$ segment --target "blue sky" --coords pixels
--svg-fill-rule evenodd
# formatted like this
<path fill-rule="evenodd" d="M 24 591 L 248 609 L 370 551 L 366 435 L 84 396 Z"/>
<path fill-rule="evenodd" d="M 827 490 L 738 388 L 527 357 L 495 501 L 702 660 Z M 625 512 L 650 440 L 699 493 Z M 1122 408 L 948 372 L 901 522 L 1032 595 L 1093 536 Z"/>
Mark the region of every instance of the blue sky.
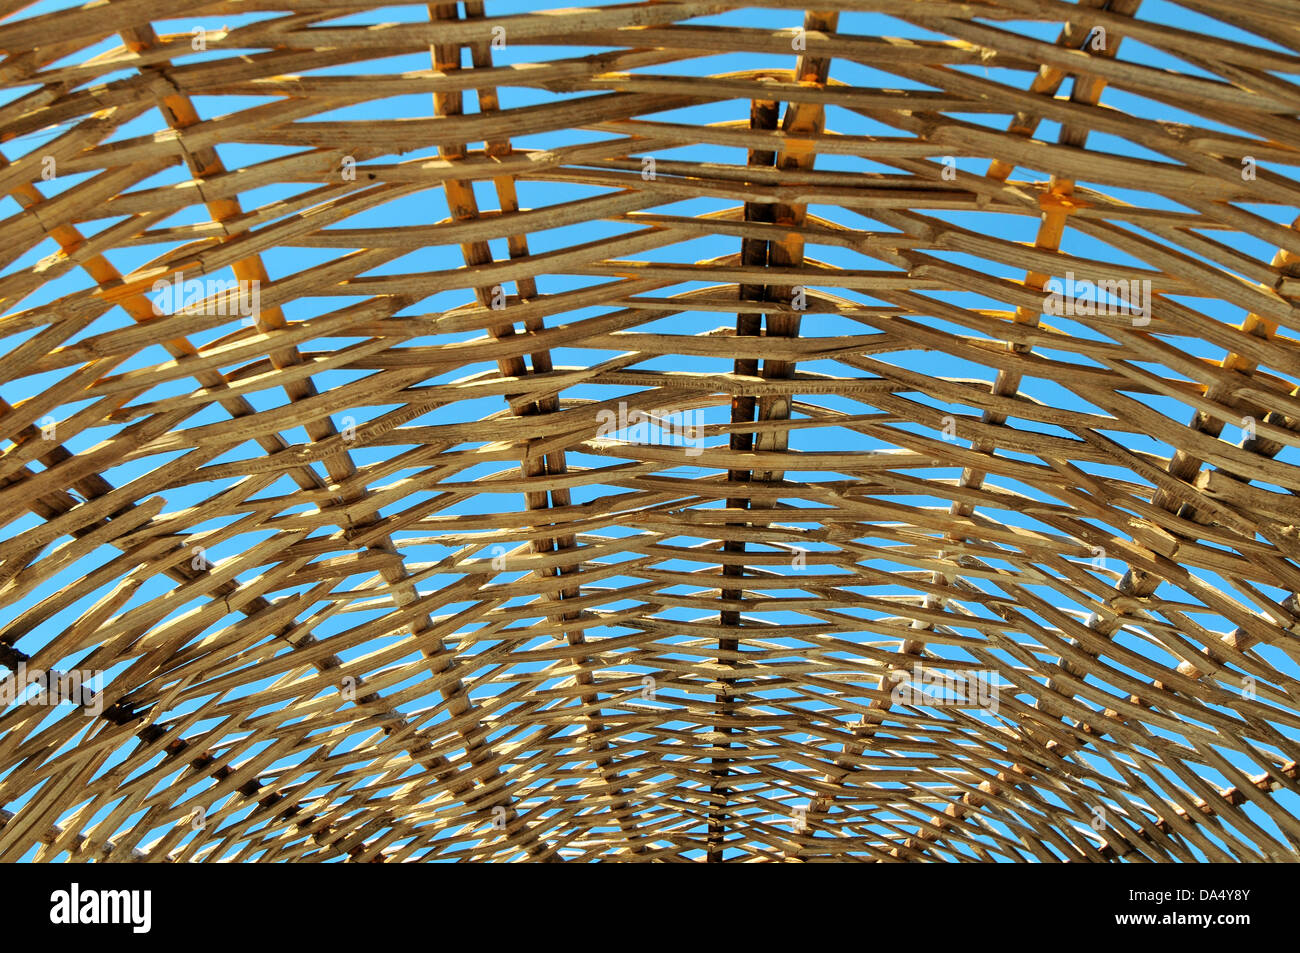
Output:
<path fill-rule="evenodd" d="M 42 617 L 24 630 L 17 646 L 30 655 L 68 628 L 111 588 L 115 580 L 58 612 L 46 613 L 41 604 L 63 586 L 117 557 L 119 552 L 107 547 L 90 553 L 17 602 L 0 609 L 0 625 L 22 625 L 27 618 Z M 338 222 L 332 228 L 395 227 L 434 224 L 447 218 L 448 212 L 441 189 L 431 188 Z M 873 357 L 900 368 L 928 375 L 989 382 L 994 374 L 989 368 L 932 350 L 893 351 Z M 613 220 L 531 232 L 529 249 L 534 255 L 579 243 L 610 239 L 637 230 L 630 222 Z M 769 54 L 725 54 L 648 67 L 649 73 L 691 75 L 794 66 L 793 52 L 787 61 L 775 63 Z M 1039 220 L 1030 216 L 929 211 L 933 215 L 979 233 L 1032 244 Z M 320 118 L 334 120 L 429 118 L 432 106 L 428 93 L 419 93 L 361 103 Z M 790 448 L 806 452 L 854 449 L 889 449 L 897 445 L 845 428 L 818 427 L 793 431 Z M 1186 116 L 1162 104 L 1108 86 L 1101 104 L 1156 120 L 1180 122 L 1237 133 L 1236 127 L 1199 116 Z M 463 266 L 460 249 L 453 245 L 424 247 L 368 273 L 371 277 L 454 270 Z M 1211 28 L 1218 35 L 1266 47 L 1266 41 L 1207 19 L 1169 2 L 1144 2 L 1140 18 L 1193 30 Z M 710 236 L 630 256 L 634 260 L 683 263 L 736 253 L 740 240 L 724 236 Z M 347 249 L 320 247 L 279 247 L 262 255 L 273 283 L 347 253 Z M 460 547 L 440 541 L 438 533 L 458 531 L 451 529 L 401 531 L 395 534 L 411 572 L 434 565 Z M 844 13 L 839 20 L 839 33 L 937 39 L 946 38 L 878 13 Z M 538 208 L 601 194 L 606 188 L 549 181 L 520 181 L 518 188 L 522 208 Z M 689 336 L 733 322 L 734 316 L 716 312 L 688 311 L 638 326 L 636 330 Z M 411 422 L 407 426 L 429 426 L 472 420 L 505 410 L 499 396 L 448 404 Z M 366 297 L 346 294 L 346 289 L 321 288 L 318 295 L 298 298 L 284 306 L 289 321 L 306 320 L 341 309 Z M 736 99 L 661 113 L 652 118 L 699 124 L 748 118 L 748 100 Z M 695 21 L 779 29 L 797 27 L 803 19 L 798 10 L 746 9 Z M 493 52 L 495 66 L 585 56 L 597 49 L 509 44 Z M 898 89 L 923 88 L 901 77 L 838 59 L 831 66 L 831 79 L 850 84 Z M 1055 407 L 1105 413 L 1082 400 L 1061 382 L 1028 378 L 1020 392 Z M 39 306 L 94 286 L 83 272 L 71 270 L 9 309 L 9 313 Z M 507 491 L 471 499 L 440 511 L 440 515 L 468 517 L 495 511 L 520 511 L 525 509 L 521 493 Z M 363 72 L 399 72 L 430 69 L 429 55 L 423 53 L 320 70 L 323 75 L 353 75 Z M 655 152 L 656 161 L 744 163 L 744 151 L 710 144 Z M 18 406 L 75 370 L 63 368 L 44 374 L 33 374 L 0 384 L 0 397 Z M 883 126 L 847 109 L 829 107 L 825 126 L 829 131 L 858 135 L 905 135 L 904 131 Z M 236 480 L 227 478 L 167 489 L 164 493 L 167 514 L 184 510 L 231 486 Z M 811 312 L 802 319 L 802 337 L 869 334 L 873 330 L 845 317 Z M 223 144 L 217 149 L 228 169 L 246 167 L 295 151 L 287 148 L 247 144 Z M 1120 265 L 1145 265 L 1074 230 L 1068 230 L 1061 251 L 1081 258 L 1100 257 Z M 607 133 L 579 129 L 514 138 L 514 148 L 542 150 L 607 138 Z M 888 269 L 892 266 L 847 248 L 809 244 L 807 256 L 829 264 L 856 269 Z M 1197 67 L 1127 38 L 1118 58 L 1205 76 Z M 318 638 L 328 639 L 384 615 L 384 609 L 362 606 L 325 618 L 315 631 Z M 209 119 L 237 112 L 270 100 L 235 96 L 199 96 L 193 101 L 202 118 Z M 197 18 L 154 23 L 159 34 L 184 34 L 199 26 L 212 30 L 243 25 L 264 14 L 242 17 Z M 166 252 L 166 243 L 110 250 L 106 256 L 125 275 Z M 900 170 L 856 156 L 818 156 L 816 169 L 846 172 L 897 174 Z M 521 87 L 501 87 L 501 108 L 510 109 L 592 94 L 561 94 Z M 341 24 L 426 21 L 424 6 L 378 9 L 336 21 Z M 459 290 L 434 294 L 400 313 L 408 315 L 432 316 L 470 302 L 470 292 Z M 115 486 L 123 486 L 179 454 L 157 454 L 122 465 L 102 474 Z M 273 535 L 269 529 L 252 529 L 209 548 L 209 556 L 218 561 L 240 554 Z M 860 213 L 833 206 L 810 206 L 809 213 L 852 228 L 885 231 L 892 230 Z M 261 188 L 239 196 L 245 210 L 303 193 L 312 186 L 297 183 Z M 640 362 L 638 369 L 722 370 L 717 360 L 670 355 Z M 647 210 L 662 214 L 693 215 L 728 208 L 736 203 L 728 199 L 698 198 Z M 598 284 L 606 279 L 557 274 L 538 275 L 538 288 L 542 294 L 556 294 Z M 0 144 L 0 151 L 11 160 L 41 149 L 44 143 L 67 130 L 58 129 L 15 138 Z M 612 356 L 610 351 L 579 348 L 555 348 L 551 355 L 557 368 L 586 366 Z M 1004 278 L 1022 281 L 1025 271 L 959 254 L 936 251 L 933 255 Z M 165 126 L 155 107 L 117 130 L 110 142 L 150 135 Z M 1177 299 L 1224 323 L 1238 326 L 1245 315 L 1220 300 Z M 365 378 L 370 371 L 340 368 L 313 375 L 319 391 L 340 387 Z M 115 307 L 84 329 L 73 341 L 132 325 L 130 317 Z M 1093 133 L 1088 146 L 1162 162 L 1160 158 L 1129 142 Z M 397 707 L 434 727 L 447 716 L 430 710 L 434 698 L 415 695 Z M 1175 201 L 1155 194 L 1130 194 L 1110 187 L 1094 186 L 1121 200 L 1151 207 L 1183 210 Z M 464 655 L 491 650 L 497 640 L 473 640 L 473 622 L 446 641 Z M 191 392 L 196 387 L 190 378 L 162 384 L 130 402 L 134 405 Z M 965 307 L 1007 309 L 1007 304 L 967 293 L 931 293 L 934 299 Z M 111 372 L 117 374 L 163 362 L 169 357 L 158 344 L 142 350 Z M 402 633 L 397 632 L 338 652 L 347 662 L 399 643 Z M 1153 437 L 1117 432 L 1110 435 L 1133 449 L 1168 456 L 1172 450 Z M 355 447 L 351 456 L 358 466 L 381 462 L 406 448 L 381 445 Z M 63 442 L 71 451 L 85 451 L 111 435 L 112 426 L 89 428 Z M 168 579 L 158 578 L 147 581 L 121 611 L 142 605 L 174 588 Z M 1260 261 L 1269 261 L 1274 249 L 1245 234 L 1221 239 Z M 494 363 L 484 362 L 433 375 L 420 383 L 427 387 L 495 369 Z M 583 385 L 565 390 L 565 399 L 617 400 L 618 387 Z M 1163 662 L 1170 658 L 1163 650 L 1132 633 L 1117 634 L 1116 643 Z M 410 340 L 405 346 L 439 345 L 481 338 L 481 331 L 453 331 Z M 283 390 L 270 386 L 247 395 L 258 411 L 270 411 L 288 402 Z M 8 265 L 4 275 L 25 271 L 57 249 L 49 240 Z M 461 482 L 496 473 L 505 476 L 516 470 L 509 462 L 479 464 L 449 478 Z M 1181 423 L 1190 419 L 1191 409 L 1168 398 L 1142 397 L 1147 404 Z M 656 618 L 684 623 L 716 618 L 716 612 L 674 607 L 658 612 Z M 1056 39 L 1059 23 L 1015 23 L 1002 26 L 1049 42 Z M 1011 70 L 957 67 L 1023 89 L 1031 77 Z M 186 181 L 189 173 L 177 165 L 138 183 L 137 189 L 154 188 Z M 759 614 L 765 622 L 788 626 L 813 624 L 816 618 L 797 611 L 773 611 Z M 48 198 L 89 179 L 90 174 L 71 174 L 36 184 Z M 1031 515 L 1010 509 L 990 514 L 1010 525 L 1041 531 L 1050 530 Z M 872 408 L 837 396 L 807 398 L 828 409 L 860 414 L 872 412 Z M 1298 674 L 1296 664 L 1281 652 L 1263 645 L 1255 650 L 1271 665 L 1293 678 Z M 847 585 L 848 590 L 876 597 L 913 595 L 909 586 L 884 584 L 877 586 Z M 209 221 L 203 207 L 190 207 L 152 227 L 161 228 Z M 1054 499 L 1045 491 L 995 476 L 988 483 L 1044 502 Z M 625 491 L 621 487 L 600 484 L 574 489 L 575 505 Z M 856 635 L 840 633 L 840 637 L 885 650 L 895 647 L 898 639 L 864 630 Z M 1098 329 L 1063 318 L 1052 318 L 1050 325 L 1081 337 L 1107 340 Z M 251 441 L 211 461 L 210 465 L 260 458 L 264 452 Z M 487 11 L 489 17 L 551 7 L 546 3 L 500 3 L 489 1 Z M 320 354 L 359 343 L 363 338 L 320 338 L 302 349 Z M 909 393 L 902 396 L 956 415 L 978 415 L 978 410 Z M 663 472 L 688 480 L 717 472 L 686 458 L 686 462 Z M 643 577 L 632 574 L 608 576 L 593 585 L 615 591 L 644 583 Z M 209 407 L 179 424 L 186 429 L 227 419 L 221 408 Z M 795 661 L 805 640 L 775 630 L 763 640 L 773 645 L 788 647 Z M 190 337 L 200 347 L 238 331 L 237 318 L 229 324 Z M 410 678 L 389 690 L 394 692 L 419 684 L 418 653 L 409 653 L 389 663 L 412 665 Z M 253 500 L 293 494 L 295 485 L 286 476 L 253 495 Z M 372 161 L 378 165 L 412 161 L 435 155 L 435 149 L 416 149 L 397 156 L 384 156 Z M 845 365 L 823 360 L 799 365 L 801 371 L 836 374 L 852 373 Z M 424 489 L 380 510 L 384 516 L 432 498 L 432 492 Z M 1261 205 L 1251 209 L 1277 223 L 1289 223 L 1297 210 Z M 599 314 L 601 308 L 586 308 L 546 319 L 548 328 Z M 608 466 L 609 458 L 570 451 L 569 467 Z M 1040 585 L 1027 587 L 1053 605 L 1081 611 L 1079 606 L 1067 603 L 1056 590 Z M 1007 125 L 1005 114 L 967 114 L 960 118 L 1001 130 Z M 1224 351 L 1208 343 L 1178 340 L 1200 357 L 1222 359 Z M 360 424 L 390 411 L 392 406 L 359 406 L 349 414 Z M 443 573 L 420 581 L 420 592 L 430 592 L 454 582 L 459 574 Z M 891 502 L 922 506 L 945 506 L 947 501 L 920 495 L 888 497 Z M 989 164 L 986 158 L 958 157 L 961 171 L 982 176 Z M 42 522 L 38 516 L 30 515 L 10 523 L 3 530 L 12 537 Z M 486 679 L 475 691 L 475 697 L 508 689 L 507 674 L 497 673 L 497 684 Z M 807 793 L 794 789 L 764 792 L 766 797 L 787 798 L 790 805 L 807 804 Z M 195 536 L 235 521 L 236 516 L 189 525 L 187 534 Z M 1212 632 L 1225 633 L 1232 627 L 1225 619 L 1200 614 L 1196 620 Z M 787 479 L 837 480 L 844 476 L 827 471 L 789 472 Z M 629 634 L 631 629 L 609 626 L 587 631 L 589 641 Z M 645 705 L 671 711 L 681 698 L 669 689 Z M 887 303 L 863 294 L 836 288 L 829 291 L 845 299 L 867 305 Z M 639 605 L 640 594 L 602 604 L 601 611 L 614 612 Z M 118 223 L 121 218 L 105 218 L 78 224 L 87 236 Z M 893 558 L 863 558 L 860 565 L 895 572 L 901 567 Z M 249 681 L 232 692 L 232 697 L 254 692 L 274 681 L 250 675 Z M 117 36 L 76 54 L 77 62 L 118 46 Z M 684 559 L 658 562 L 659 569 L 689 571 L 701 567 L 699 562 Z M 527 619 L 510 627 L 528 645 L 552 644 L 548 637 L 527 638 Z M 772 703 L 795 697 L 783 688 L 748 693 Z M 1124 568 L 1120 560 L 1112 558 L 1098 574 L 1112 584 Z M 868 622 L 883 618 L 887 613 L 866 607 L 842 612 Z M 489 558 L 500 531 L 482 530 L 481 558 Z M 1012 180 L 1042 181 L 1050 170 L 1016 169 Z M 1120 475 L 1140 484 L 1140 478 L 1102 465 L 1078 464 L 1084 471 Z M 705 411 L 707 423 L 721 423 L 728 419 L 725 401 Z M 657 670 L 629 663 L 616 666 L 635 680 L 644 674 L 659 675 Z M 1229 762 L 1253 775 L 1260 769 L 1231 751 L 1222 752 Z M 484 208 L 497 208 L 489 183 L 478 183 L 477 192 Z M 175 61 L 181 63 L 237 54 L 235 50 L 213 50 Z M 941 471 L 907 471 L 917 477 L 956 478 L 960 470 L 947 468 Z M 1066 437 L 1070 434 L 1047 425 L 1016 420 L 1015 425 Z M 69 3 L 41 3 L 27 10 L 27 16 L 76 5 Z M 794 511 L 785 526 L 793 530 L 815 529 L 818 523 L 800 520 Z M 302 427 L 282 431 L 289 443 L 307 443 L 308 437 Z M 1262 813 L 1249 804 L 1244 810 L 1267 831 L 1276 830 Z M 448 841 L 479 837 L 453 826 L 440 835 Z M 1054 142 L 1059 128 L 1045 121 L 1035 137 Z M 931 646 L 943 658 L 970 659 L 961 649 Z M 11 350 L 38 330 L 7 335 L 3 344 Z M 685 731 L 693 725 L 692 720 L 665 720 L 660 729 Z M 917 423 L 902 423 L 897 428 L 934 437 L 934 429 Z M 1101 775 L 1116 778 L 1115 769 L 1094 757 L 1087 760 Z M 670 545 L 697 546 L 707 535 L 662 540 Z M 809 540 L 809 567 L 816 568 L 818 551 L 832 547 Z M 639 530 L 614 526 L 598 530 L 606 537 L 619 537 Z M 926 318 L 928 326 L 971 334 L 938 318 Z M 504 237 L 490 243 L 497 260 L 508 257 Z M 776 596 L 800 595 L 802 590 L 776 588 L 757 591 Z M 201 699 L 178 706 L 169 718 L 198 709 Z M 5 217 L 19 212 L 12 197 L 0 199 Z M 1203 777 L 1224 788 L 1230 782 L 1207 768 Z M 414 474 L 400 471 L 378 481 L 381 487 Z M 465 602 L 439 609 L 439 615 L 452 615 L 471 605 Z M 360 586 L 372 578 L 367 572 L 336 587 Z M 59 408 L 60 420 L 84 408 L 84 403 Z M 1276 798 L 1296 809 L 1300 803 L 1292 794 L 1278 793 Z M 502 572 L 495 581 L 504 583 L 525 576 L 519 572 Z M 1298 463 L 1295 448 L 1286 447 L 1278 459 Z M 0 94 L 12 99 L 25 94 L 28 88 L 8 88 Z M 1271 599 L 1285 599 L 1285 590 L 1260 587 Z M 1085 363 L 1086 358 L 1043 351 L 1043 355 Z M 706 584 L 668 588 L 672 594 L 707 588 Z M 792 498 L 784 502 L 809 510 L 816 507 L 807 500 Z M 70 716 L 67 709 L 53 709 L 46 723 Z M 973 578 L 973 584 L 992 594 L 1000 591 L 994 585 Z M 131 75 L 126 71 L 97 78 L 96 82 L 110 82 Z M 222 823 L 235 823 L 246 809 L 231 810 Z M 672 292 L 705 287 L 705 282 L 676 285 Z M 228 616 L 202 634 L 207 635 L 236 620 Z M 173 774 L 160 775 L 157 791 L 172 784 Z M 337 748 L 336 752 L 364 742 L 360 734 Z M 534 663 L 513 663 L 515 673 L 527 673 Z M 611 564 L 630 556 L 613 553 L 601 558 Z M 701 654 L 692 649 L 680 654 L 684 664 Z M 1159 594 L 1178 599 L 1177 591 L 1165 584 Z M 992 612 L 966 603 L 977 614 L 993 620 Z M 1223 438 L 1235 443 L 1241 436 L 1228 427 Z M 865 536 L 855 541 L 863 547 L 881 544 Z M 1215 587 L 1227 585 L 1206 572 L 1201 574 Z M 807 767 L 784 761 L 780 766 L 793 772 Z M 12 810 L 23 805 L 25 798 L 0 805 Z M 107 817 L 114 805 L 106 804 L 95 816 Z M 474 110 L 473 95 L 466 95 L 466 112 Z M 258 575 L 255 567 L 240 577 L 245 581 Z M 686 627 L 679 641 L 696 640 Z M 524 605 L 530 600 L 517 597 L 506 605 Z M 65 667 L 76 667 L 80 657 L 66 659 Z M 336 426 L 347 426 L 342 414 L 335 414 Z M 870 834 L 883 835 L 887 828 L 873 826 Z M 211 726 L 205 720 L 194 727 L 195 733 Z M 288 761 L 276 765 L 274 771 L 292 767 Z M 110 771 L 118 759 L 112 759 L 101 770 Z M 305 583 L 286 592 L 308 591 Z M 1033 613 L 1025 613 L 1036 622 L 1047 624 Z M 785 542 L 791 546 L 798 537 L 792 533 Z M 973 712 L 971 717 L 990 718 L 987 713 Z M 1283 729 L 1294 743 L 1297 732 Z M 776 826 L 789 821 L 769 817 Z M 468 441 L 460 451 L 480 444 Z M 229 272 L 210 277 L 232 278 Z M 1274 167 L 1283 176 L 1291 170 Z M 778 568 L 784 575 L 798 571 Z M 108 681 L 121 673 L 109 671 Z M 565 733 L 577 734 L 576 724 Z"/>

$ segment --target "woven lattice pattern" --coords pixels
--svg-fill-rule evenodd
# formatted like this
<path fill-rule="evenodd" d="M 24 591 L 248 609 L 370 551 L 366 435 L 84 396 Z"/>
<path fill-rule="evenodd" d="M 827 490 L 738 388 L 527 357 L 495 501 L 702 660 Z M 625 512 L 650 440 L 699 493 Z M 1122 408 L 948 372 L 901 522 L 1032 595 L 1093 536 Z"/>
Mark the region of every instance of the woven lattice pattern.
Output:
<path fill-rule="evenodd" d="M 1300 859 L 1300 388 L 1299 296 L 1300 20 L 1292 0 L 841 0 L 822 5 L 643 2 L 560 10 L 488 0 L 391 7 L 342 0 L 116 0 L 62 9 L 0 2 L 3 266 L 0 276 L 0 677 L 0 860 L 1223 861 Z"/>

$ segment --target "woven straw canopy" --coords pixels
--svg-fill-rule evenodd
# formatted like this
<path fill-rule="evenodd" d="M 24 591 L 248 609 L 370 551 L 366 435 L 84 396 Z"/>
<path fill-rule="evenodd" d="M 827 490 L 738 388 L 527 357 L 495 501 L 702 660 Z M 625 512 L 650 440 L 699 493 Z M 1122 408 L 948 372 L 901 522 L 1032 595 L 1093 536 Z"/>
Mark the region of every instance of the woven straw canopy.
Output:
<path fill-rule="evenodd" d="M 4 218 L 0 439 L 0 860 L 1176 861 L 1298 859 L 1300 652 L 1300 240 L 1291 225 L 1300 201 L 1300 23 L 1291 0 L 839 0 L 811 12 L 783 3 L 641 2 L 552 10 L 500 1 L 383 7 L 353 0 L 110 0 L 75 8 L 0 2 Z"/>

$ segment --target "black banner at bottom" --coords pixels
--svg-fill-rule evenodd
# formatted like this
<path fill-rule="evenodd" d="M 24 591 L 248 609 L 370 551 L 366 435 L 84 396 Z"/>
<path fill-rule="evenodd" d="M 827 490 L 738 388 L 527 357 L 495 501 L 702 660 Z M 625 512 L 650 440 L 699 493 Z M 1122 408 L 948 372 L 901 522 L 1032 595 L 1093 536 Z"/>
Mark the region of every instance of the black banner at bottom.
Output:
<path fill-rule="evenodd" d="M 13 940 L 46 933 L 72 940 L 107 939 L 128 946 L 217 934 L 269 940 L 373 940 L 396 927 L 474 934 L 495 945 L 509 940 L 570 939 L 610 929 L 629 939 L 672 933 L 682 940 L 712 935 L 730 942 L 749 933 L 766 942 L 779 942 L 767 932 L 775 922 L 788 929 L 806 923 L 823 943 L 827 931 L 842 931 L 860 941 L 865 928 L 875 943 L 953 929 L 1068 931 L 1074 937 L 1139 935 L 1180 940 L 1191 930 L 1225 942 L 1262 927 L 1276 931 L 1294 919 L 1290 871 L 1267 870 L 1267 865 L 1055 865 L 811 865 L 783 873 L 727 870 L 701 863 L 696 871 L 571 870 L 569 874 L 528 869 L 531 865 L 63 865 L 3 866 L 6 935 Z"/>

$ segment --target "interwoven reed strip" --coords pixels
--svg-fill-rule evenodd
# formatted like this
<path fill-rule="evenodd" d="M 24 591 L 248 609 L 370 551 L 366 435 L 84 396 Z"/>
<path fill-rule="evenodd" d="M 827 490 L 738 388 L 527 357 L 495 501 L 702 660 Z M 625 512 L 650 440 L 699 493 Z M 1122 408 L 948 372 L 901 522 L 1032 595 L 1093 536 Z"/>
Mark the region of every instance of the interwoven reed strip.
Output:
<path fill-rule="evenodd" d="M 1300 31 L 1293 3 L 1111 0 L 823 0 L 812 10 L 783 3 L 639 2 L 563 9 L 494 0 L 417 4 L 111 1 L 82 7 L 0 6 L 0 188 L 7 197 L 0 275 L 0 676 L 86 673 L 95 683 L 68 705 L 50 681 L 0 699 L 0 861 L 1158 861 L 1300 860 L 1300 320 L 1300 186 Z M 940 677 L 985 691 L 943 696 Z"/>

